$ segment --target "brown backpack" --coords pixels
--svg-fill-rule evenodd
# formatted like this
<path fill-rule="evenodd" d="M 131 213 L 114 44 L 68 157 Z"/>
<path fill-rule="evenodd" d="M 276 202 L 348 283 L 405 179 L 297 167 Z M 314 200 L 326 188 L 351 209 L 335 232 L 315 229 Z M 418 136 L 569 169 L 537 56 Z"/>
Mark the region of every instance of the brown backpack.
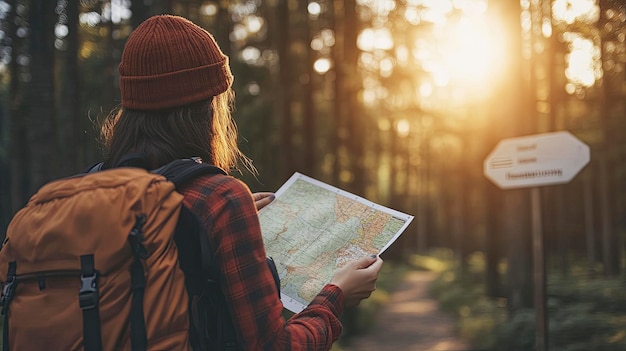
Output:
<path fill-rule="evenodd" d="M 197 265 L 192 261 L 180 262 L 178 250 L 200 250 L 199 238 L 197 219 L 182 204 L 183 196 L 175 190 L 177 186 L 203 173 L 225 173 L 218 168 L 197 163 L 192 160 L 178 160 L 152 173 L 140 168 L 124 167 L 83 174 L 51 182 L 42 187 L 14 217 L 8 226 L 6 238 L 0 251 L 0 280 L 3 286 L 0 302 L 4 316 L 4 350 L 190 350 L 190 344 L 198 345 L 198 337 L 189 332 L 190 320 L 189 306 L 198 306 L 196 295 L 203 293 L 189 285 L 190 277 L 182 270 Z M 203 259 L 199 251 L 188 255 L 197 261 Z M 204 268 L 210 263 L 202 262 Z"/>

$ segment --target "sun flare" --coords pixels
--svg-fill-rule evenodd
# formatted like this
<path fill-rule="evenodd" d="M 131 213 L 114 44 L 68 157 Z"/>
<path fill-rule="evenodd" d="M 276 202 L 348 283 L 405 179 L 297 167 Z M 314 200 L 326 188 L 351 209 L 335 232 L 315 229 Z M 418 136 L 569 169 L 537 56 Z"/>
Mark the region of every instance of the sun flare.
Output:
<path fill-rule="evenodd" d="M 419 39 L 416 44 L 423 67 L 432 74 L 433 85 L 451 92 L 456 99 L 467 101 L 479 99 L 487 97 L 493 87 L 495 82 L 502 77 L 503 64 L 506 60 L 506 50 L 502 44 L 504 39 L 502 31 L 493 29 L 498 27 L 495 19 L 489 18 L 484 2 L 478 1 L 473 2 L 469 1 L 464 3 L 462 10 L 463 15 L 454 20 L 450 19 L 442 20 L 436 23 L 432 32 L 432 40 Z M 419 47 L 427 44 L 427 48 Z"/>
<path fill-rule="evenodd" d="M 483 18 L 465 18 L 448 28 L 449 40 L 445 41 L 441 46 L 442 60 L 446 67 L 452 80 L 461 85 L 468 86 L 473 86 L 478 83 L 491 82 L 494 80 L 497 72 L 498 63 L 503 59 L 503 52 L 498 49 L 498 39 Z"/>

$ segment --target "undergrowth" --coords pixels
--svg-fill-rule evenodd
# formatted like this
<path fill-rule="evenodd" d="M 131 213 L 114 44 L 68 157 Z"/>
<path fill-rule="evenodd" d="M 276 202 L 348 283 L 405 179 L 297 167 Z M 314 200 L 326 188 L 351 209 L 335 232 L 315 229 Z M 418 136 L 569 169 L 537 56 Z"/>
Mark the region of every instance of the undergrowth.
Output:
<path fill-rule="evenodd" d="M 556 273 L 547 272 L 547 310 L 548 322 L 547 341 L 549 350 L 568 351 L 626 351 L 626 285 L 623 280 L 592 277 L 580 270 L 574 269 L 568 277 L 563 277 Z M 450 268 L 442 272 L 431 286 L 430 293 L 440 302 L 440 308 L 457 319 L 459 335 L 471 343 L 475 349 L 494 351 L 533 351 L 535 343 L 535 329 L 536 317 L 534 309 L 521 309 L 513 312 L 509 310 L 506 298 L 491 298 L 486 296 L 484 286 L 484 263 L 481 254 L 476 254 L 470 260 L 470 264 L 462 280 L 456 268 Z"/>

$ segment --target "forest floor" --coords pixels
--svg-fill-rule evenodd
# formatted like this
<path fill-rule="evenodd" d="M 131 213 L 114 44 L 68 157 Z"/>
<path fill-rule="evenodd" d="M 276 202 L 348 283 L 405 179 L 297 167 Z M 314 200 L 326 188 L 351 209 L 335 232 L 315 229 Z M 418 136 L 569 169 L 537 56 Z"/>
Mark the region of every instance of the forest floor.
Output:
<path fill-rule="evenodd" d="M 349 346 L 342 347 L 343 351 L 471 351 L 470 347 L 456 335 L 455 322 L 452 317 L 439 310 L 437 301 L 428 296 L 428 287 L 437 276 L 437 273 L 428 271 L 412 271 L 407 274 L 402 282 L 392 291 L 389 303 L 385 304 L 377 314 L 375 323 L 368 333 L 354 338 Z"/>

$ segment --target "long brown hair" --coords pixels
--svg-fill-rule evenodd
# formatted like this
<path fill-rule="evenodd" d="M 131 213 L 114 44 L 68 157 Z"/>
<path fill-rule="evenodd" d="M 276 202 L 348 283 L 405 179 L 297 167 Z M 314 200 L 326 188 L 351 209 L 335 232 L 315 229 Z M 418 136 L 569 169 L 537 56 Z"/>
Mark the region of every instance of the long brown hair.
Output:
<path fill-rule="evenodd" d="M 101 125 L 100 134 L 104 157 L 104 168 L 115 166 L 126 153 L 143 153 L 152 167 L 156 168 L 178 158 L 200 157 L 205 161 L 228 171 L 236 169 L 241 162 L 249 171 L 256 173 L 251 161 L 240 151 L 237 141 L 238 133 L 236 125 L 231 115 L 235 94 L 230 89 L 210 99 L 184 106 L 165 110 L 149 111 L 130 110 L 121 107 L 107 115 Z"/>

